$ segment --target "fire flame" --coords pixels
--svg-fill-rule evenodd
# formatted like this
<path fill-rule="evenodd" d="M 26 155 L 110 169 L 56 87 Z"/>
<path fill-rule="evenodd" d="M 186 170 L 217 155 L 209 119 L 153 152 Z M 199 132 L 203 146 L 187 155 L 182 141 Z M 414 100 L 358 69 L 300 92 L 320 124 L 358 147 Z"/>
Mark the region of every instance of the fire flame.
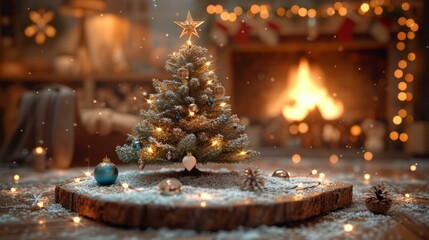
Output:
<path fill-rule="evenodd" d="M 287 104 L 282 109 L 283 116 L 287 119 L 293 121 L 303 121 L 307 115 L 317 107 L 325 120 L 333 120 L 339 118 L 342 114 L 344 110 L 344 107 L 342 102 L 335 99 L 329 95 L 327 90 L 323 83 L 314 79 L 310 71 L 310 67 L 307 59 L 301 58 L 297 70 L 292 72 L 289 81 L 285 99 Z"/>

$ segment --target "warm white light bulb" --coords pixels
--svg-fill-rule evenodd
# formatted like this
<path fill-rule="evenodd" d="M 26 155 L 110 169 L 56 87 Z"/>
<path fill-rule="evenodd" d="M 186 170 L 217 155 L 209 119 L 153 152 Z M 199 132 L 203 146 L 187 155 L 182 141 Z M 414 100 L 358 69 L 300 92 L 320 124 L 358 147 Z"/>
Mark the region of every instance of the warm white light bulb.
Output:
<path fill-rule="evenodd" d="M 15 177 L 13 177 L 15 181 L 16 181 L 20 180 L 20 176 L 17 174 L 15 175 L 13 176 Z"/>
<path fill-rule="evenodd" d="M 353 225 L 349 224 L 345 224 L 344 227 L 344 231 L 347 232 L 351 232 L 353 229 Z"/>
<path fill-rule="evenodd" d="M 78 216 L 74 217 L 73 216 L 72 221 L 77 224 L 78 223 L 80 223 L 80 219 L 81 221 L 80 217 L 76 217 Z"/>

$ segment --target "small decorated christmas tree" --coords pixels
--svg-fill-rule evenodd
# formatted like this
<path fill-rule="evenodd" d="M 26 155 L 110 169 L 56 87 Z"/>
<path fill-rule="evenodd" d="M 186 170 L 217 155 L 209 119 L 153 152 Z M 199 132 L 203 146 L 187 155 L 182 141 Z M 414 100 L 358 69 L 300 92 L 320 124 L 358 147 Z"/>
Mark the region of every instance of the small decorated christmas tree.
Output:
<path fill-rule="evenodd" d="M 211 62 L 206 59 L 207 49 L 202 47 L 193 45 L 191 41 L 192 34 L 199 37 L 196 28 L 201 25 L 204 21 L 193 21 L 189 11 L 185 22 L 175 22 L 183 28 L 181 36 L 188 35 L 188 41 L 180 47 L 179 52 L 174 52 L 168 56 L 165 68 L 173 76 L 173 80 L 154 80 L 153 83 L 156 93 L 151 95 L 147 101 L 150 109 L 141 111 L 143 120 L 133 128 L 133 134 L 128 137 L 130 144 L 117 147 L 116 151 L 120 159 L 125 162 L 138 162 L 141 169 L 147 164 L 169 164 L 182 162 L 188 171 L 194 168 L 197 162 L 203 164 L 211 162 L 216 163 L 236 163 L 245 161 L 255 157 L 258 153 L 247 148 L 248 140 L 244 127 L 237 116 L 232 114 L 229 96 L 225 96 L 225 89 L 220 83 L 211 67 Z"/>

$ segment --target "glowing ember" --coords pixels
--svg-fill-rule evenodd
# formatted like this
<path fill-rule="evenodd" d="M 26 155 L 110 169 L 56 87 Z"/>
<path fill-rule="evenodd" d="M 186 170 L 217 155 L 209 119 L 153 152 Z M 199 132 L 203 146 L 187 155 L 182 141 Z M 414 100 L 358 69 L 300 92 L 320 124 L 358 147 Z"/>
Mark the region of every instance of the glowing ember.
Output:
<path fill-rule="evenodd" d="M 343 114 L 344 108 L 343 103 L 334 99 L 334 98 L 330 96 L 325 86 L 320 80 L 318 81 L 313 76 L 317 74 L 310 72 L 310 67 L 308 62 L 306 59 L 302 58 L 296 71 L 292 71 L 289 80 L 289 84 L 286 92 L 282 100 L 287 103 L 283 108 L 282 112 L 285 118 L 291 121 L 301 121 L 312 111 L 317 107 L 325 120 L 333 120 L 338 118 Z"/>
<path fill-rule="evenodd" d="M 129 184 L 125 183 L 123 183 L 122 186 L 124 189 L 128 189 L 129 188 Z"/>
<path fill-rule="evenodd" d="M 407 198 L 411 197 L 410 196 L 410 194 L 406 193 L 405 196 Z"/>
<path fill-rule="evenodd" d="M 417 170 L 417 166 L 415 165 L 411 165 L 410 168 L 411 171 L 416 171 Z"/>
<path fill-rule="evenodd" d="M 321 172 L 323 173 L 319 173 L 319 178 L 323 179 L 324 178 L 326 177 L 325 173 Z"/>
<path fill-rule="evenodd" d="M 86 171 L 85 173 L 84 171 L 85 176 L 89 177 L 90 175 L 91 177 L 91 172 L 90 171 Z"/>
<path fill-rule="evenodd" d="M 312 175 L 315 175 L 319 172 L 315 169 L 313 169 L 311 172 Z"/>
<path fill-rule="evenodd" d="M 18 190 L 16 188 L 12 188 L 9 190 L 13 193 L 14 193 Z"/>

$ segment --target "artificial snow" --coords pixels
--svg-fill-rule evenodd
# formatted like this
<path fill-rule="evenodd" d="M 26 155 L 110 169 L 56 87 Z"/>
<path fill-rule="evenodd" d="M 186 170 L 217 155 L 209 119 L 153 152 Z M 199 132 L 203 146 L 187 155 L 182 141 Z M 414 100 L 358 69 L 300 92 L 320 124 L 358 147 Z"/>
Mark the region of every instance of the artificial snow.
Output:
<path fill-rule="evenodd" d="M 259 192 L 243 191 L 239 189 L 239 185 L 241 177 L 240 173 L 228 171 L 222 168 L 220 171 L 206 170 L 203 171 L 204 176 L 199 177 L 191 176 L 177 176 L 179 170 L 171 170 L 153 171 L 129 171 L 120 174 L 116 183 L 110 186 L 100 186 L 92 177 L 83 179 L 77 183 L 72 181 L 63 186 L 73 191 L 102 201 L 123 202 L 135 204 L 155 204 L 160 205 L 183 206 L 190 205 L 195 206 L 200 205 L 203 200 L 207 206 L 232 206 L 235 204 L 246 204 L 251 203 L 267 204 L 282 200 L 296 200 L 297 196 L 302 197 L 321 193 L 325 187 L 335 184 L 334 182 L 317 178 L 305 177 L 290 178 L 290 180 L 275 177 L 265 176 L 265 186 L 263 191 Z M 177 177 L 183 184 L 181 194 L 170 196 L 161 195 L 158 190 L 157 184 L 167 177 Z M 129 186 L 129 189 L 124 189 L 121 185 L 126 182 Z"/>

